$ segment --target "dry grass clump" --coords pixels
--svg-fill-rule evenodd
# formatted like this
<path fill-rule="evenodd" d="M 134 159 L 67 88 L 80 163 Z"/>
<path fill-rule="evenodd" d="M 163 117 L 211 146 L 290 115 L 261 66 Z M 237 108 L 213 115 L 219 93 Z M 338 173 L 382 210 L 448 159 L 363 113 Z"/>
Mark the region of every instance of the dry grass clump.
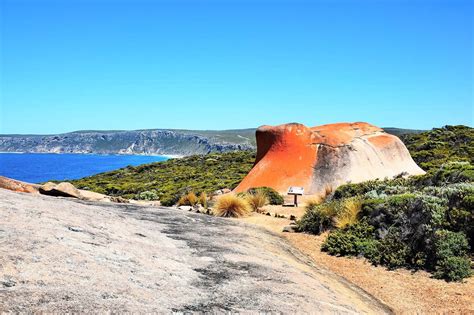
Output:
<path fill-rule="evenodd" d="M 334 188 L 332 186 L 328 185 L 326 185 L 324 190 L 323 199 L 325 199 L 329 196 L 333 194 L 334 190 Z"/>
<path fill-rule="evenodd" d="M 260 209 L 269 203 L 269 201 L 265 191 L 261 190 L 256 190 L 256 191 L 252 193 L 247 193 L 246 198 L 252 209 L 256 212 L 260 212 Z"/>
<path fill-rule="evenodd" d="M 243 198 L 232 194 L 228 194 L 220 197 L 217 201 L 214 207 L 213 212 L 214 216 L 227 217 L 240 217 L 248 215 L 252 209 L 246 198 Z"/>
<path fill-rule="evenodd" d="M 198 198 L 198 203 L 202 205 L 204 208 L 208 208 L 208 197 L 206 193 L 207 192 L 201 192 L 201 193 Z"/>
<path fill-rule="evenodd" d="M 197 196 L 196 196 L 194 192 L 190 192 L 185 195 L 182 196 L 178 201 L 178 206 L 182 206 L 184 205 L 189 206 L 193 206 L 197 204 L 199 200 Z"/>
<path fill-rule="evenodd" d="M 337 214 L 334 218 L 334 226 L 341 229 L 354 224 L 358 222 L 358 216 L 361 210 L 363 201 L 362 198 L 356 197 L 352 198 L 349 198 L 343 201 L 342 206 Z"/>
<path fill-rule="evenodd" d="M 318 195 L 316 195 L 311 197 L 305 201 L 305 207 L 306 209 L 310 208 L 312 209 L 317 206 L 323 203 L 324 202 L 324 198 Z"/>

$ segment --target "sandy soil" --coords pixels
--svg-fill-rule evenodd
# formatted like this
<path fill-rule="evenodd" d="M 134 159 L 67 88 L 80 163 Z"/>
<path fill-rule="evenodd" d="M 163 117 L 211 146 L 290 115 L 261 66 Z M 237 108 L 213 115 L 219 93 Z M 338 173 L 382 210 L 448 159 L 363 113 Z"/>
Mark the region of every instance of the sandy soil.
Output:
<path fill-rule="evenodd" d="M 0 189 L 0 312 L 27 313 L 43 312 L 54 313 L 102 313 L 106 312 L 163 313 L 185 313 L 194 312 L 217 313 L 345 313 L 389 313 L 388 309 L 363 291 L 330 272 L 311 265 L 310 260 L 282 238 L 262 228 L 233 219 L 225 219 L 168 208 L 154 208 L 129 204 L 101 203 L 18 193 Z"/>
<path fill-rule="evenodd" d="M 303 202 L 299 208 L 292 208 L 277 206 L 266 206 L 263 210 L 272 214 L 272 216 L 255 213 L 248 217 L 241 220 L 261 226 L 285 238 L 296 248 L 311 258 L 316 265 L 331 271 L 355 284 L 388 306 L 396 313 L 474 313 L 474 276 L 463 283 L 449 283 L 445 281 L 431 278 L 429 273 L 421 271 L 413 272 L 404 269 L 390 271 L 383 267 L 375 267 L 362 258 L 334 257 L 320 251 L 321 245 L 327 235 L 318 236 L 301 233 L 282 233 L 283 227 L 290 224 L 290 219 L 274 218 L 273 213 L 282 214 L 288 216 L 292 214 L 300 218 L 304 213 Z"/>

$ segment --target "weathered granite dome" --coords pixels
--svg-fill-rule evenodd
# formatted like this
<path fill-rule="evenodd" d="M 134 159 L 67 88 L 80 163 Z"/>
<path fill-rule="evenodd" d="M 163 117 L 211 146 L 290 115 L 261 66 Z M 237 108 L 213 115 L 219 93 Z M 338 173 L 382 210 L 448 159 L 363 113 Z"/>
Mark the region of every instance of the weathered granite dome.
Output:
<path fill-rule="evenodd" d="M 305 193 L 312 194 L 322 193 L 327 187 L 335 188 L 340 185 L 349 182 L 355 183 L 378 178 L 382 179 L 386 177 L 391 178 L 402 173 L 413 175 L 425 174 L 423 170 L 414 162 L 404 144 L 395 136 L 385 133 L 382 129 L 364 122 L 342 123 L 330 124 L 309 128 L 301 124 L 294 123 L 277 126 L 262 126 L 256 130 L 257 150 L 257 155 L 254 167 L 236 188 L 236 192 L 244 191 L 252 187 L 269 186 L 282 193 L 286 192 L 289 186 L 300 186 L 305 188 Z"/>

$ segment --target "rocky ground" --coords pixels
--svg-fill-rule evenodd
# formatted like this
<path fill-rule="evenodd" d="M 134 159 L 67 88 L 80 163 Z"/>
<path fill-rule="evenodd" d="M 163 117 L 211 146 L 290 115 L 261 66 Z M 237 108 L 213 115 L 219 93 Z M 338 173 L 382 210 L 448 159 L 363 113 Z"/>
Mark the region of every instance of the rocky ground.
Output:
<path fill-rule="evenodd" d="M 237 221 L 163 208 L 152 208 L 128 204 L 99 203 L 12 192 L 0 189 L 0 311 L 26 312 L 92 312 L 109 311 L 114 312 L 227 311 L 246 312 L 255 311 L 293 313 L 297 312 L 372 313 L 391 312 L 368 294 L 331 273 L 317 267 L 280 237 L 263 229 Z"/>

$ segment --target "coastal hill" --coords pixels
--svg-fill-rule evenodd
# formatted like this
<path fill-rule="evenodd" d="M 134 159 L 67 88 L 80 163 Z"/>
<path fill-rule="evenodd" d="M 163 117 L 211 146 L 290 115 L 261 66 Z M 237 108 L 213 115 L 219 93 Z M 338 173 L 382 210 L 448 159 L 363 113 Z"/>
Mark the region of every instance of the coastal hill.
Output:
<path fill-rule="evenodd" d="M 148 129 L 150 130 L 118 131 L 97 131 L 91 130 L 52 135 L 0 135 L 0 152 L 56 153 L 85 153 L 108 154 L 126 154 L 181 155 L 206 154 L 214 152 L 224 152 L 244 150 L 253 150 L 255 146 L 255 129 L 248 129 L 213 131 L 176 130 L 168 129 Z"/>
<path fill-rule="evenodd" d="M 225 130 L 216 131 L 212 130 L 189 130 L 155 129 L 127 131 L 122 130 L 114 131 L 97 131 L 93 130 L 77 131 L 68 133 L 51 135 L 24 135 L 12 134 L 0 135 L 0 152 L 56 153 L 85 153 L 108 154 L 139 154 L 162 155 L 178 155 L 185 156 L 198 154 L 218 153 L 245 150 L 255 150 L 256 146 L 255 139 L 255 128 L 247 129 Z M 386 128 L 387 133 L 396 135 L 420 132 L 417 130 L 412 130 L 393 128 Z"/>

